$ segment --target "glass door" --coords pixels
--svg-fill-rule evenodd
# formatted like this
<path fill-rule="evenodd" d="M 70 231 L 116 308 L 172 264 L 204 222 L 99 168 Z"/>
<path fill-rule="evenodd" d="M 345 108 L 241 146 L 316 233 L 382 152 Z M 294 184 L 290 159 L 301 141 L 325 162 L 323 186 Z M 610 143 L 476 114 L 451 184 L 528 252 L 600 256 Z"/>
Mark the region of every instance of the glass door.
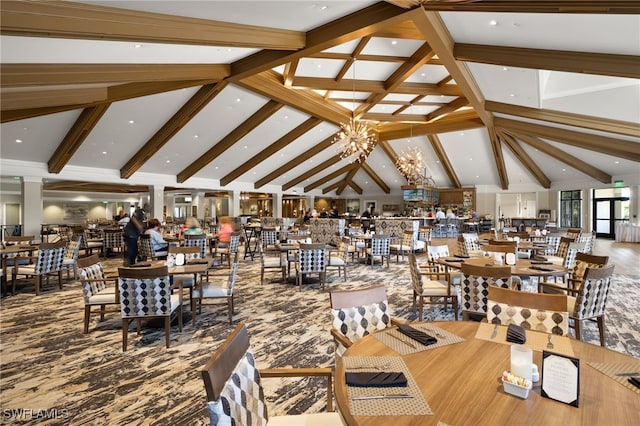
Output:
<path fill-rule="evenodd" d="M 607 199 L 594 199 L 594 228 L 598 237 L 615 239 L 615 231 L 617 223 L 624 222 L 629 220 L 629 198 L 609 198 Z"/>

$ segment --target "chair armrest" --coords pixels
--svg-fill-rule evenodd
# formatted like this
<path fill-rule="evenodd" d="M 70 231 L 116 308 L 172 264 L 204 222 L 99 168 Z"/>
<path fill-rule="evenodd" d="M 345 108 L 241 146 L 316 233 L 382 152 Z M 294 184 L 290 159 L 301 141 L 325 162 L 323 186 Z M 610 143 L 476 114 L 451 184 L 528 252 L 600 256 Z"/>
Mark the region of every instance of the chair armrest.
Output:
<path fill-rule="evenodd" d="M 406 325 L 410 324 L 410 321 L 402 319 L 392 317 L 390 320 L 391 320 L 391 325 L 395 326 L 402 325 Z"/>
<path fill-rule="evenodd" d="M 540 293 L 543 287 L 553 288 L 558 290 L 565 291 L 568 293 L 572 293 L 575 294 L 579 293 L 579 290 L 573 288 L 560 286 L 557 285 L 552 283 L 543 282 L 539 282 L 538 285 L 539 291 Z"/>
<path fill-rule="evenodd" d="M 342 344 L 345 348 L 349 348 L 353 343 L 346 337 L 334 329 L 331 329 L 330 332 L 333 338 L 338 342 Z"/>
<path fill-rule="evenodd" d="M 327 411 L 333 411 L 333 368 L 325 367 L 318 367 L 314 368 L 277 368 L 259 369 L 262 378 L 287 377 L 325 377 L 327 380 Z"/>
<path fill-rule="evenodd" d="M 425 265 L 420 268 L 419 275 L 422 276 L 426 276 L 432 279 L 438 280 L 444 279 L 450 282 L 450 272 L 445 272 L 440 270 L 439 265 Z"/>

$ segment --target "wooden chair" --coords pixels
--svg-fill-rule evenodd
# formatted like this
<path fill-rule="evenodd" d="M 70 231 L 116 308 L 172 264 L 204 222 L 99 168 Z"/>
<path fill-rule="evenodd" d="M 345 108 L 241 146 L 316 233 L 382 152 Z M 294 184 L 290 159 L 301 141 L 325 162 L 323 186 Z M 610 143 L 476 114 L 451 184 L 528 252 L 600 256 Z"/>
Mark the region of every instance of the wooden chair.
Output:
<path fill-rule="evenodd" d="M 454 288 L 452 292 L 452 286 L 450 274 L 441 270 L 440 265 L 426 265 L 418 266 L 417 257 L 413 252 L 408 254 L 410 268 L 413 292 L 413 308 L 415 313 L 416 307 L 416 299 L 418 307 L 418 321 L 423 321 L 423 310 L 425 299 L 431 304 L 444 303 L 445 309 L 450 302 L 453 309 L 454 319 L 458 320 L 458 297 Z M 436 302 L 435 299 L 442 299 L 442 302 Z"/>
<path fill-rule="evenodd" d="M 191 309 L 194 313 L 193 320 L 195 326 L 195 321 L 196 303 L 200 314 L 204 300 L 214 301 L 218 301 L 222 300 L 226 303 L 228 312 L 229 324 L 232 323 L 234 311 L 234 287 L 238 268 L 237 253 L 236 257 L 230 269 L 226 283 L 223 278 L 219 276 L 214 276 L 222 280 L 218 282 L 204 282 L 201 280 L 193 290 L 191 301 Z"/>
<path fill-rule="evenodd" d="M 245 425 L 256 425 L 273 424 L 334 426 L 343 424 L 339 413 L 333 411 L 332 368 L 298 368 L 258 369 L 245 324 L 239 324 L 220 347 L 215 352 L 201 371 L 207 398 L 207 408 L 212 425 L 226 424 Z M 262 383 L 263 379 L 276 377 L 324 377 L 327 381 L 327 413 L 306 414 L 282 417 L 269 416 Z"/>
<path fill-rule="evenodd" d="M 231 267 L 231 259 L 237 255 L 239 249 L 241 237 L 242 236 L 241 232 L 234 232 L 231 236 L 228 245 L 223 247 L 220 242 L 217 242 L 214 253 L 214 257 L 220 256 L 220 262 L 222 263 L 226 260 L 228 267 Z"/>
<path fill-rule="evenodd" d="M 128 328 L 131 321 L 137 320 L 137 330 L 140 334 L 140 320 L 150 318 L 164 318 L 164 323 L 166 348 L 170 348 L 170 325 L 172 316 L 177 316 L 179 329 L 182 332 L 182 289 L 181 282 L 177 281 L 177 289 L 172 294 L 169 274 L 167 266 L 141 268 L 131 267 L 118 267 L 118 280 L 122 322 L 122 346 L 123 352 L 127 350 Z"/>
<path fill-rule="evenodd" d="M 302 289 L 303 279 L 303 275 L 314 274 L 318 274 L 319 276 L 321 289 L 324 290 L 326 278 L 326 253 L 324 244 L 312 244 L 300 243 L 296 262 L 296 274 L 297 284 L 300 290 Z"/>
<path fill-rule="evenodd" d="M 514 324 L 531 330 L 560 335 L 566 335 L 568 331 L 568 322 L 567 299 L 566 295 L 556 295 L 525 292 L 489 285 L 487 301 L 487 319 L 488 323 L 505 325 Z"/>
<path fill-rule="evenodd" d="M 371 266 L 373 267 L 375 263 L 375 259 L 378 255 L 381 259 L 381 266 L 384 266 L 384 260 L 386 257 L 387 263 L 387 268 L 389 267 L 390 249 L 390 243 L 391 237 L 383 235 L 373 235 L 370 242 L 372 246 L 366 248 L 366 252 L 367 260 L 371 262 Z"/>
<path fill-rule="evenodd" d="M 151 242 L 150 235 L 146 234 L 141 234 L 138 239 L 138 247 L 139 251 L 138 255 L 139 259 L 152 259 L 150 260 L 166 259 L 168 252 L 164 250 L 160 251 L 156 251 L 154 250 Z"/>
<path fill-rule="evenodd" d="M 74 280 L 78 279 L 78 260 L 79 252 L 81 241 L 70 240 L 66 244 L 63 259 L 62 269 L 67 271 L 67 281 L 70 277 L 70 270 L 73 269 L 74 275 Z"/>
<path fill-rule="evenodd" d="M 339 277 L 342 271 L 345 282 L 347 279 L 347 269 L 349 250 L 349 237 L 343 237 L 338 240 L 336 248 L 329 251 L 329 256 L 328 261 L 326 267 L 327 270 L 332 269 L 337 269 Z"/>
<path fill-rule="evenodd" d="M 385 285 L 377 285 L 368 287 L 349 290 L 331 291 L 329 295 L 333 321 L 330 333 L 334 340 L 336 357 L 340 357 L 354 343 L 368 334 L 396 325 L 406 322 L 392 318 L 387 298 Z"/>
<path fill-rule="evenodd" d="M 198 247 L 200 251 L 200 258 L 204 259 L 207 257 L 207 253 L 208 237 L 204 234 L 184 234 L 184 246 L 189 247 Z"/>
<path fill-rule="evenodd" d="M 470 318 L 479 319 L 485 319 L 487 311 L 487 300 L 488 290 L 490 286 L 495 286 L 513 289 L 519 289 L 521 282 L 519 278 L 511 275 L 511 267 L 507 266 L 503 267 L 489 266 L 476 266 L 463 263 L 462 268 L 463 279 L 461 288 L 462 304 L 462 320 L 469 320 Z"/>
<path fill-rule="evenodd" d="M 124 251 L 124 235 L 122 229 L 104 229 L 104 238 L 103 242 L 105 253 L 105 255 L 109 255 L 113 253 L 118 253 L 122 254 Z"/>
<path fill-rule="evenodd" d="M 396 253 L 396 263 L 399 263 L 399 258 L 401 255 L 403 259 L 409 253 L 413 253 L 415 248 L 414 239 L 414 234 L 412 230 L 404 230 L 400 241 L 396 243 L 390 244 L 390 253 Z"/>
<path fill-rule="evenodd" d="M 101 263 L 97 254 L 78 259 L 79 275 L 83 291 L 84 305 L 84 327 L 83 332 L 88 334 L 90 318 L 92 314 L 92 307 L 99 306 L 100 321 L 104 320 L 107 305 L 118 305 L 118 308 L 112 311 L 119 311 L 120 300 L 117 288 L 117 277 L 106 277 Z M 109 281 L 113 281 L 113 285 L 109 286 Z"/>
<path fill-rule="evenodd" d="M 450 256 L 449 248 L 446 244 L 444 245 L 431 245 L 427 246 L 427 253 L 430 265 L 437 266 L 438 270 L 449 273 L 450 280 L 452 284 L 460 285 L 462 280 L 462 274 L 459 270 L 455 270 L 448 266 L 438 263 L 439 258 L 445 258 Z"/>
<path fill-rule="evenodd" d="M 176 265 L 176 259 L 180 254 L 183 258 L 184 264 L 191 260 L 197 259 L 201 259 L 201 251 L 200 247 L 194 246 L 168 246 L 167 265 Z M 180 281 L 182 284 L 182 288 L 188 288 L 191 301 L 193 298 L 193 290 L 201 279 L 200 274 L 188 273 L 190 274 L 173 274 L 173 281 L 175 282 Z M 192 314 L 195 321 L 195 313 L 192 309 Z"/>
<path fill-rule="evenodd" d="M 575 289 L 579 288 L 583 281 L 585 272 L 587 268 L 601 268 L 607 265 L 609 260 L 609 256 L 600 256 L 592 255 L 580 252 L 576 252 L 572 270 L 567 276 L 553 282 L 544 282 L 541 284 L 554 284 L 555 286 L 568 287 Z M 566 294 L 565 290 L 559 290 L 554 287 L 546 287 L 544 292 L 553 293 L 561 293 Z"/>
<path fill-rule="evenodd" d="M 102 229 L 97 229 L 93 230 L 87 229 L 83 229 L 83 237 L 81 249 L 83 249 L 87 255 L 91 255 L 95 249 L 100 250 L 100 255 L 103 256 L 104 254 L 104 233 Z"/>
<path fill-rule="evenodd" d="M 278 238 L 278 233 L 275 227 L 263 227 L 259 236 L 260 242 L 262 244 L 263 252 L 267 253 L 272 252 L 279 252 L 279 249 L 277 248 Z"/>
<path fill-rule="evenodd" d="M 17 276 L 21 275 L 33 280 L 36 295 L 39 295 L 43 277 L 48 277 L 51 275 L 57 275 L 60 290 L 63 288 L 62 279 L 62 267 L 66 245 L 63 241 L 55 243 L 44 243 L 39 246 L 37 256 L 31 256 L 27 257 L 17 256 L 14 259 L 15 264 L 12 271 L 12 294 L 15 294 L 16 282 Z M 21 264 L 21 260 L 29 259 L 34 263 L 25 264 Z"/>
<path fill-rule="evenodd" d="M 264 248 L 265 244 L 260 242 L 258 246 L 259 253 L 261 262 L 261 284 L 264 284 L 264 276 L 266 271 L 271 270 L 280 272 L 282 281 L 286 283 L 287 266 L 287 262 L 286 255 L 278 249 L 277 255 L 269 255 L 266 253 Z"/>

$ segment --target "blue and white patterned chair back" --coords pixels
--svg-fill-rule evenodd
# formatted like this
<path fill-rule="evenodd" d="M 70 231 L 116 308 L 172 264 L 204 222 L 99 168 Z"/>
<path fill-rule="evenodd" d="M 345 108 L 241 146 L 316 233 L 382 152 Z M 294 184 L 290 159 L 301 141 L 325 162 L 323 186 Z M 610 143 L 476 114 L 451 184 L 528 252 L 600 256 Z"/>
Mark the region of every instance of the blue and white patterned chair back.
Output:
<path fill-rule="evenodd" d="M 573 310 L 570 315 L 578 319 L 585 319 L 592 318 L 604 315 L 608 293 L 612 279 L 614 264 L 600 268 L 588 268 L 585 273 L 583 282 L 579 288 L 579 292 L 575 298 L 570 298 L 570 300 L 575 300 Z"/>
<path fill-rule="evenodd" d="M 448 245 L 435 245 L 437 246 L 430 245 L 427 249 L 428 257 L 430 261 L 435 262 L 439 259 L 443 257 L 449 257 L 450 255 L 449 249 Z"/>
<path fill-rule="evenodd" d="M 86 304 L 90 303 L 90 297 L 103 291 L 108 287 L 107 281 L 92 281 L 95 280 L 105 280 L 103 265 L 99 262 L 95 263 L 95 264 L 80 268 L 79 271 L 80 280 L 83 290 L 83 296 Z"/>
<path fill-rule="evenodd" d="M 150 316 L 169 316 L 174 308 L 174 298 L 171 297 L 171 287 L 167 266 L 160 266 L 143 271 L 148 275 L 143 278 L 137 277 L 135 273 L 143 270 L 138 268 L 135 272 L 124 272 L 127 268 L 119 268 L 119 277 L 118 279 L 121 305 L 121 314 L 122 318 L 134 318 Z"/>
<path fill-rule="evenodd" d="M 487 317 L 487 323 L 506 325 L 514 324 L 530 330 L 559 335 L 567 335 L 569 327 L 569 314 L 567 310 L 567 295 L 551 294 L 529 293 L 495 287 L 489 287 Z"/>
<path fill-rule="evenodd" d="M 371 239 L 371 247 L 369 253 L 373 256 L 388 256 L 390 253 L 390 237 L 382 235 L 374 235 Z"/>
<path fill-rule="evenodd" d="M 303 274 L 312 273 L 322 273 L 326 271 L 326 261 L 325 244 L 301 244 L 298 253 L 298 272 Z"/>
<path fill-rule="evenodd" d="M 124 235 L 122 230 L 104 230 L 104 249 L 121 249 L 124 245 Z"/>
<path fill-rule="evenodd" d="M 72 240 L 67 243 L 67 244 L 65 248 L 64 255 L 64 259 L 67 260 L 77 260 L 79 253 L 80 246 L 80 242 Z"/>
<path fill-rule="evenodd" d="M 545 250 L 544 254 L 547 255 L 554 255 L 557 253 L 559 242 L 560 244 L 560 237 L 558 236 L 548 236 L 550 235 L 546 236 L 546 244 L 550 247 Z"/>
<path fill-rule="evenodd" d="M 384 286 L 376 286 L 347 291 L 338 291 L 330 293 L 332 321 L 332 328 L 347 338 L 350 342 L 356 342 L 368 334 L 387 328 L 391 325 L 391 316 Z M 336 341 L 336 356 L 342 356 L 346 349 L 343 345 Z"/>
<path fill-rule="evenodd" d="M 268 421 L 268 408 L 266 403 L 259 370 L 247 335 L 246 327 L 242 325 L 237 327 L 224 344 L 215 354 L 201 373 L 203 378 L 207 395 L 209 419 L 211 425 L 265 426 Z"/>
<path fill-rule="evenodd" d="M 266 250 L 274 250 L 276 245 L 278 241 L 277 232 L 275 228 L 263 228 L 260 236 L 263 247 Z"/>
<path fill-rule="evenodd" d="M 511 276 L 511 267 L 507 266 L 503 267 L 488 267 L 474 266 L 463 264 L 462 269 L 463 278 L 461 288 L 463 319 L 465 311 L 486 316 L 487 310 L 487 299 L 489 286 L 493 285 L 504 288 L 514 289 L 514 281 Z"/>
<path fill-rule="evenodd" d="M 40 245 L 36 262 L 34 266 L 34 271 L 35 275 L 47 274 L 61 271 L 66 247 L 65 243 L 55 243 L 49 244 L 45 243 Z"/>
<path fill-rule="evenodd" d="M 186 234 L 184 240 L 184 245 L 188 247 L 195 246 L 200 247 L 200 254 L 201 258 L 206 258 L 207 254 L 207 236 L 203 234 L 190 234 L 192 235 Z"/>

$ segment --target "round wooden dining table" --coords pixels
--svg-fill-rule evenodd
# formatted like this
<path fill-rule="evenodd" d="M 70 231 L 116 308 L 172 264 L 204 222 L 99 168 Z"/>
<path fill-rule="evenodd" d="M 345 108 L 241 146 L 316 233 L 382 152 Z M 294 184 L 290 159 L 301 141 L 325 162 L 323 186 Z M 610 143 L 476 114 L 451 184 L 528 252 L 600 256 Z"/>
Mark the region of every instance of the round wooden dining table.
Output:
<path fill-rule="evenodd" d="M 451 344 L 405 355 L 401 355 L 375 336 L 369 335 L 353 344 L 336 363 L 335 382 L 335 399 L 346 424 L 364 426 L 377 425 L 511 425 L 627 425 L 638 424 L 640 409 L 640 391 L 625 384 L 627 378 L 601 372 L 604 367 L 640 370 L 640 360 L 596 345 L 561 336 L 554 336 L 555 341 L 574 351 L 572 356 L 580 360 L 578 408 L 541 395 L 541 381 L 535 382 L 526 400 L 504 392 L 501 380 L 503 372 L 510 367 L 510 344 L 480 337 L 480 326 L 492 327 L 485 323 L 459 321 L 411 324 L 435 326 L 465 340 Z M 345 376 L 346 357 L 391 357 L 401 357 L 433 413 L 426 415 L 352 415 L 350 398 Z M 542 351 L 533 349 L 533 362 L 539 366 L 543 380 Z M 546 344 L 546 335 L 540 338 Z"/>
<path fill-rule="evenodd" d="M 517 259 L 516 264 L 511 266 L 511 275 L 524 276 L 535 276 L 539 277 L 550 276 L 563 276 L 571 271 L 561 265 L 551 264 L 548 262 L 541 263 L 531 259 Z M 467 264 L 475 266 L 495 266 L 493 257 L 473 257 L 461 259 L 454 257 L 445 257 L 438 259 L 438 263 L 456 269 L 461 269 L 463 264 Z"/>

